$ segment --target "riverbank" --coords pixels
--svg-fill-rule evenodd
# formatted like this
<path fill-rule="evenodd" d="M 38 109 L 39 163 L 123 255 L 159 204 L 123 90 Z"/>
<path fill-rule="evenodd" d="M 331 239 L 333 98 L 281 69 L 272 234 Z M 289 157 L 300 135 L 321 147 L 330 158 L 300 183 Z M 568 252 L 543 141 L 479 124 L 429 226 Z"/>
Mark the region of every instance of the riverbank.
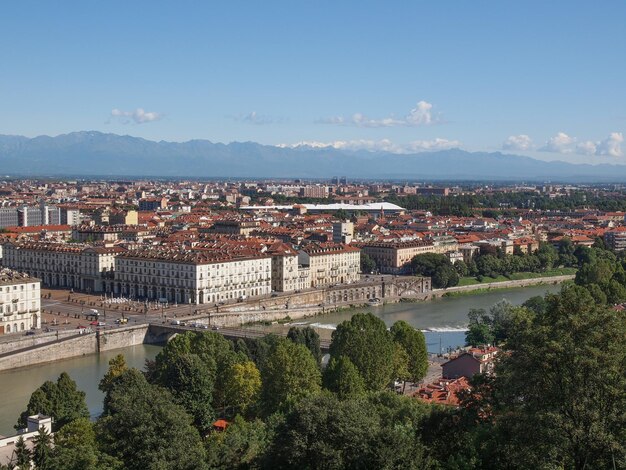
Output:
<path fill-rule="evenodd" d="M 437 289 L 432 291 L 432 297 L 452 297 L 464 295 L 471 295 L 489 292 L 493 290 L 508 289 L 523 287 L 547 285 L 557 285 L 567 281 L 572 281 L 575 277 L 574 273 L 566 275 L 551 276 L 494 282 L 483 283 L 452 287 L 444 289 Z"/>

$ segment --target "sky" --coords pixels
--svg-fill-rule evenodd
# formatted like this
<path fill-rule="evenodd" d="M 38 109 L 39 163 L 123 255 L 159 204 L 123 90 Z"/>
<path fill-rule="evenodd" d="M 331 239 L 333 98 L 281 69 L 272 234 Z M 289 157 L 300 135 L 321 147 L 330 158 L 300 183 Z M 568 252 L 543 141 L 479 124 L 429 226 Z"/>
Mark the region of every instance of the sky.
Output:
<path fill-rule="evenodd" d="M 502 151 L 547 160 L 596 163 L 626 163 L 626 59 L 626 4 L 623 0 L 583 1 L 376 1 L 182 1 L 21 1 L 3 2 L 0 17 L 0 134 L 35 136 L 90 130 L 172 141 L 207 139 L 215 142 L 252 141 L 273 145 L 332 145 L 338 148 L 380 150 L 407 153 L 456 147 L 472 151 Z"/>

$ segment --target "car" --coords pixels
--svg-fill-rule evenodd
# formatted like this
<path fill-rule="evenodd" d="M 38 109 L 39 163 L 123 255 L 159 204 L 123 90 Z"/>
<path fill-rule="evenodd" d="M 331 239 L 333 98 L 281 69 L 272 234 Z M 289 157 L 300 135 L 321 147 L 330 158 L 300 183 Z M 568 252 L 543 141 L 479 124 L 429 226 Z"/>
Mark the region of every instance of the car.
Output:
<path fill-rule="evenodd" d="M 215 326 L 215 325 L 210 328 L 213 330 L 218 330 L 220 329 L 219 326 Z"/>
<path fill-rule="evenodd" d="M 185 321 L 180 321 L 179 325 L 182 326 L 187 326 L 187 322 Z"/>
<path fill-rule="evenodd" d="M 198 327 L 202 329 L 208 329 L 208 325 L 204 324 L 199 324 Z"/>
<path fill-rule="evenodd" d="M 106 326 L 106 322 L 102 321 L 98 321 L 100 322 L 97 322 L 97 326 L 101 327 L 102 326 Z"/>
<path fill-rule="evenodd" d="M 90 325 L 94 326 L 98 326 L 99 322 L 97 321 L 92 321 L 91 323 L 90 321 Z"/>
<path fill-rule="evenodd" d="M 182 323 L 178 320 L 173 320 L 169 323 L 172 325 L 179 325 Z"/>
<path fill-rule="evenodd" d="M 28 330 L 27 332 L 26 330 L 25 336 L 30 336 L 35 335 L 36 332 L 32 330 Z"/>
<path fill-rule="evenodd" d="M 277 293 L 273 293 L 272 292 L 271 297 L 276 297 L 279 295 Z"/>
<path fill-rule="evenodd" d="M 75 328 L 78 329 L 85 329 L 88 327 L 81 325 L 79 325 Z"/>

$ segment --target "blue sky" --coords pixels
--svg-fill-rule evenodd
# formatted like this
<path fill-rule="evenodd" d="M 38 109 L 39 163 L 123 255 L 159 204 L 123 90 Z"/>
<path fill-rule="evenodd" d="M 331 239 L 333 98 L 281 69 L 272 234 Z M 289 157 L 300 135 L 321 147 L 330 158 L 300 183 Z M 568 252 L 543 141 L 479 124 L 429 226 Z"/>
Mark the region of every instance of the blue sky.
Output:
<path fill-rule="evenodd" d="M 0 18 L 0 134 L 53 135 L 80 130 L 94 130 L 139 136 L 154 140 L 256 141 L 267 144 L 332 144 L 341 148 L 383 148 L 398 152 L 455 147 L 476 151 L 505 151 L 551 160 L 626 163 L 626 144 L 621 144 L 626 130 L 626 2 L 620 1 L 405 1 L 228 2 L 178 1 L 3 2 Z"/>

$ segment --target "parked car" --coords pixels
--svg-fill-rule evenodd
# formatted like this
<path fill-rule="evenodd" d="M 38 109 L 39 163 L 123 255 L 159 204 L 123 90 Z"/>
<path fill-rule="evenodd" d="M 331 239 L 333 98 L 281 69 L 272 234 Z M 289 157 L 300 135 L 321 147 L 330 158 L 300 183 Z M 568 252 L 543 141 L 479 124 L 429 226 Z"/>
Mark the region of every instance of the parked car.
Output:
<path fill-rule="evenodd" d="M 178 320 L 173 320 L 169 323 L 172 325 L 179 325 L 182 323 Z"/>
<path fill-rule="evenodd" d="M 31 330 L 27 330 L 29 331 L 26 331 L 25 336 L 30 336 L 35 335 L 35 331 Z"/>

